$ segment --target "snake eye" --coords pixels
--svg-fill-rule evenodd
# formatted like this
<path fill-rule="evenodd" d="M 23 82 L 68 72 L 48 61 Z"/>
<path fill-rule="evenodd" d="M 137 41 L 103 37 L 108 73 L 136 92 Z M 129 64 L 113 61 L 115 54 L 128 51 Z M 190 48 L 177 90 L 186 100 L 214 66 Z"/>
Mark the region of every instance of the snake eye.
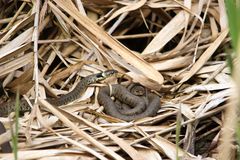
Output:
<path fill-rule="evenodd" d="M 96 78 L 98 79 L 104 77 L 105 77 L 105 75 L 103 71 L 102 73 L 100 73 L 96 74 Z"/>
<path fill-rule="evenodd" d="M 90 79 L 86 82 L 89 84 L 91 84 L 92 81 Z"/>

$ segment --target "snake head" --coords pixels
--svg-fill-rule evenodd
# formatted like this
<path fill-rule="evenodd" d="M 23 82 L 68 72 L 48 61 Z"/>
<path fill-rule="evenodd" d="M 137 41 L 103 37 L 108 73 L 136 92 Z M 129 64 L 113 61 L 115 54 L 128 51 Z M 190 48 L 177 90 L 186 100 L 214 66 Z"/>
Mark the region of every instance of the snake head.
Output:
<path fill-rule="evenodd" d="M 100 73 L 96 74 L 97 81 L 100 81 L 112 76 L 116 74 L 117 73 L 119 72 L 115 70 L 107 70 L 105 71 L 104 71 Z"/>
<path fill-rule="evenodd" d="M 94 83 L 105 79 L 114 75 L 119 72 L 115 70 L 107 70 L 96 74 L 91 75 L 87 77 L 86 76 L 87 84 L 89 84 Z"/>
<path fill-rule="evenodd" d="M 100 78 L 101 76 L 104 80 L 105 79 L 118 73 L 118 71 L 116 70 L 111 69 L 113 70 L 107 70 L 102 72 Z"/>

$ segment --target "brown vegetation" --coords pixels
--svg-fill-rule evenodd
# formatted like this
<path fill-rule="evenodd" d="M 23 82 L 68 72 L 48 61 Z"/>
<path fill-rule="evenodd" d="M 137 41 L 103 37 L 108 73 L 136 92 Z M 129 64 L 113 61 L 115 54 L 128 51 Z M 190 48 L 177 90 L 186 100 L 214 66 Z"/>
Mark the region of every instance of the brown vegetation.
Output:
<path fill-rule="evenodd" d="M 199 156 L 217 158 L 220 133 L 223 119 L 222 112 L 229 104 L 228 100 L 232 92 L 232 84 L 229 70 L 226 64 L 227 51 L 229 47 L 228 31 L 224 1 L 167 1 L 146 0 L 132 1 L 92 0 L 85 1 L 75 0 L 51 0 L 39 2 L 26 0 L 22 1 L 1 1 L 0 38 L 0 78 L 5 89 L 14 92 L 20 87 L 20 94 L 28 98 L 39 97 L 30 115 L 26 114 L 19 119 L 19 157 L 25 156 L 26 158 L 43 159 L 54 157 L 69 159 L 80 157 L 84 159 L 134 159 L 158 159 L 165 158 L 174 159 L 178 156 L 188 159 L 195 159 Z M 161 108 L 156 116 L 132 122 L 124 122 L 111 117 L 104 114 L 95 97 L 101 85 L 94 85 L 88 89 L 81 100 L 57 109 L 48 104 L 43 99 L 47 96 L 55 96 L 66 93 L 76 85 L 80 78 L 93 73 L 114 68 L 133 81 L 138 82 L 161 95 Z M 176 134 L 176 120 L 178 115 L 181 126 L 180 136 Z M 9 127 L 9 118 L 0 117 L 0 121 Z M 0 154 L 1 158 L 13 159 L 13 154 Z M 176 149 L 175 141 L 176 135 L 180 138 L 179 144 L 180 148 Z M 116 78 L 111 78 L 105 83 L 117 83 Z M 10 132 L 0 137 L 10 139 Z M 44 108 L 49 110 L 47 113 Z"/>

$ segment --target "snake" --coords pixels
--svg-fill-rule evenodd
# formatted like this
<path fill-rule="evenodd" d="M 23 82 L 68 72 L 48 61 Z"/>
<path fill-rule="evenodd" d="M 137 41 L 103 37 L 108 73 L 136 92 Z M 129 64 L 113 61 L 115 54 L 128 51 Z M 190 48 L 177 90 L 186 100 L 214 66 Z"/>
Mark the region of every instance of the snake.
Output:
<path fill-rule="evenodd" d="M 118 109 L 121 114 L 128 115 L 138 114 L 143 112 L 146 108 L 147 103 L 148 105 L 148 100 L 146 96 L 145 88 L 139 84 L 135 83 L 132 83 L 126 87 L 129 92 L 127 91 L 123 91 L 126 89 L 122 87 L 119 87 L 118 85 L 117 90 L 121 89 L 121 92 L 124 92 L 126 98 L 121 102 L 117 97 L 115 103 L 116 104 Z M 122 103 L 123 102 L 125 103 Z"/>
<path fill-rule="evenodd" d="M 137 96 L 132 94 L 128 89 L 119 84 L 114 84 L 114 85 L 103 87 L 100 90 L 97 97 L 99 104 L 100 104 L 105 107 L 104 108 L 105 113 L 119 119 L 126 121 L 130 121 L 137 120 L 142 118 L 155 116 L 160 108 L 160 99 L 156 94 L 152 93 L 147 93 L 146 96 L 148 103 L 144 100 Z M 124 103 L 130 106 L 130 110 L 128 113 L 123 113 L 117 104 L 112 100 L 111 96 L 115 97 L 115 98 Z M 128 110 L 129 110 L 129 107 L 126 109 L 126 106 L 124 110 Z M 143 105 L 144 102 L 145 106 L 141 106 Z"/>
<path fill-rule="evenodd" d="M 72 91 L 66 94 L 56 98 L 47 98 L 46 100 L 55 107 L 67 104 L 81 97 L 82 95 L 90 84 L 103 80 L 118 73 L 118 71 L 114 70 L 107 70 L 99 73 L 93 74 L 92 74 L 83 78 L 82 79 L 76 86 Z M 15 101 L 9 101 L 11 102 L 7 102 L 0 104 L 0 117 L 5 117 L 9 115 L 9 113 L 13 112 L 15 109 Z M 31 111 L 31 108 L 26 100 L 21 100 L 19 106 L 19 110 L 20 114 Z M 35 100 L 30 100 L 31 103 L 35 102 L 33 101 Z"/>
<path fill-rule="evenodd" d="M 54 106 L 60 106 L 66 104 L 75 100 L 81 97 L 84 92 L 90 84 L 103 80 L 117 73 L 117 71 L 115 70 L 109 70 L 95 74 L 90 75 L 82 79 L 76 86 L 72 91 L 67 94 L 61 96 L 57 98 L 47 98 L 46 100 L 51 104 Z M 15 109 L 15 101 L 10 101 L 12 102 L 7 102 L 0 104 L 0 117 L 3 117 L 8 116 L 9 113 L 14 111 Z M 23 113 L 31 110 L 31 108 L 26 100 L 21 100 L 19 106 L 19 107 L 20 114 L 24 114 Z M 0 145 L 2 153 L 8 153 L 12 152 L 12 149 L 10 144 L 9 141 L 6 142 Z M 2 122 L 0 122 L 0 134 L 2 134 L 6 132 L 6 130 Z M 4 93 L 3 86 L 2 88 L 2 83 L 0 83 L 0 95 L 3 95 Z M 35 100 L 30 100 L 31 103 L 35 102 L 33 101 Z"/>

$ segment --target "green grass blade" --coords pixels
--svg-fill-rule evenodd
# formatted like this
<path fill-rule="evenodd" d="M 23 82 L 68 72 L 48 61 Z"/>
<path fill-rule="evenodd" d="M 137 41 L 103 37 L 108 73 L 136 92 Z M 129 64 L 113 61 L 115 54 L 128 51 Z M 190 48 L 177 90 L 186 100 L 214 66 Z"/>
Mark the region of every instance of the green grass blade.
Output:
<path fill-rule="evenodd" d="M 237 49 L 238 41 L 239 41 L 240 31 L 240 1 L 238 0 L 225 0 L 226 7 L 227 9 L 228 21 L 229 25 L 230 33 L 232 40 L 232 45 L 235 50 Z"/>
<path fill-rule="evenodd" d="M 14 158 L 16 160 L 18 160 L 18 140 L 19 124 L 19 110 L 20 106 L 19 103 L 20 105 L 19 100 L 20 102 L 19 97 L 19 91 L 17 91 L 16 99 L 15 108 L 15 133 L 12 133 L 13 148 Z"/>

